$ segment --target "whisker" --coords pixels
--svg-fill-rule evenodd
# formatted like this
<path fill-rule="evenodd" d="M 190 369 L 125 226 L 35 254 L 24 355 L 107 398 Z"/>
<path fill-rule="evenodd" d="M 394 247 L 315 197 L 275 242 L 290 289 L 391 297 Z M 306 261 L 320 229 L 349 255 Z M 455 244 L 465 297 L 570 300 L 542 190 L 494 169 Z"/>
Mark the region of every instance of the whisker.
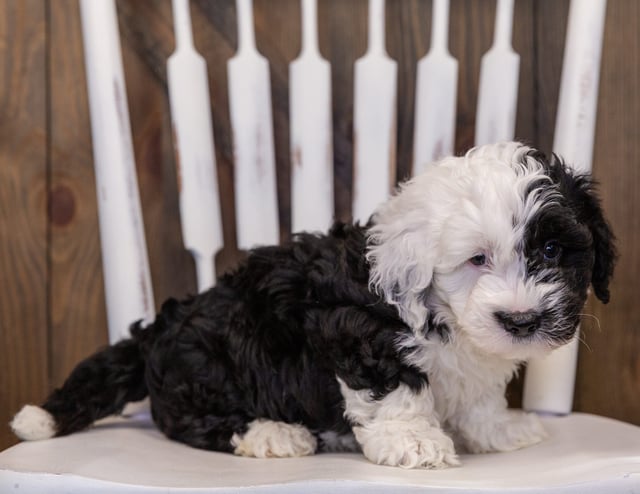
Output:
<path fill-rule="evenodd" d="M 579 331 L 577 336 L 579 343 L 582 343 L 587 349 L 590 353 L 594 353 L 593 352 L 592 348 L 591 348 L 583 337 L 581 332 L 580 333 Z"/>
<path fill-rule="evenodd" d="M 584 313 L 579 313 L 578 315 L 582 317 L 589 317 L 596 321 L 597 327 L 597 328 L 599 331 L 603 331 L 602 330 L 601 324 L 599 318 L 592 314 Z"/>

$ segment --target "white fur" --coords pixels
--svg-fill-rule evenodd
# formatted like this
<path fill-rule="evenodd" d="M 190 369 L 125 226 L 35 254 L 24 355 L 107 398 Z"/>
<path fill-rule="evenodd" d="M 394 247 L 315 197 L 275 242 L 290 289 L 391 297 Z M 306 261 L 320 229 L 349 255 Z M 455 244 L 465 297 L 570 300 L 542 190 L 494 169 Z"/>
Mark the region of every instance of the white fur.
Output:
<path fill-rule="evenodd" d="M 371 265 L 370 285 L 396 308 L 402 318 L 413 330 L 413 334 L 397 345 L 409 352 L 408 363 L 423 370 L 429 379 L 429 387 L 417 395 L 403 385 L 378 402 L 362 391 L 353 391 L 341 382 L 346 405 L 346 416 L 355 423 L 354 432 L 366 456 L 375 462 L 410 467 L 418 466 L 439 467 L 458 464 L 451 441 L 442 431 L 447 430 L 461 447 L 470 452 L 507 451 L 537 443 L 546 436 L 538 417 L 508 410 L 504 392 L 508 382 L 522 361 L 545 353 L 559 344 L 537 334 L 527 341 L 514 339 L 495 318 L 496 311 L 517 312 L 552 310 L 559 295 L 565 288 L 561 280 L 550 278 L 543 282 L 544 271 L 534 278 L 526 275 L 526 261 L 521 254 L 526 225 L 541 208 L 557 200 L 557 192 L 537 186 L 548 181 L 540 162 L 526 155 L 531 149 L 516 142 L 478 147 L 460 158 L 449 158 L 430 166 L 425 173 L 404 184 L 399 192 L 377 210 L 367 257 Z M 434 334 L 424 337 L 424 329 L 429 315 L 450 329 L 444 338 Z M 486 256 L 487 262 L 482 266 L 473 265 L 468 260 L 479 254 Z"/>
<path fill-rule="evenodd" d="M 535 444 L 545 438 L 546 434 L 539 419 L 534 415 L 507 410 L 507 403 L 504 394 L 508 382 L 517 368 L 517 361 L 497 358 L 480 350 L 463 334 L 452 333 L 445 342 L 438 338 L 427 339 L 423 336 L 413 336 L 398 345 L 414 349 L 407 361 L 424 370 L 429 377 L 429 387 L 433 396 L 433 409 L 445 429 L 452 432 L 455 441 L 463 450 L 474 453 L 496 451 L 507 451 Z"/>
<path fill-rule="evenodd" d="M 310 455 L 316 452 L 317 446 L 317 440 L 308 429 L 301 425 L 261 419 L 256 419 L 249 424 L 247 432 L 242 435 L 234 434 L 231 440 L 231 444 L 234 448 L 234 455 L 262 458 L 275 457 L 293 457 Z"/>
<path fill-rule="evenodd" d="M 441 430 L 433 404 L 433 397 L 429 388 L 424 388 L 421 392 L 416 393 L 403 384 L 380 400 L 373 399 L 368 390 L 353 390 L 339 379 L 342 393 L 345 399 L 345 416 L 354 423 L 353 432 L 365 456 L 374 463 L 409 468 L 423 467 L 428 468 L 442 468 L 459 464 L 454 448 L 453 441 Z"/>
<path fill-rule="evenodd" d="M 536 280 L 525 277 L 526 261 L 517 252 L 522 243 L 527 223 L 540 208 L 556 200 L 554 189 L 544 190 L 538 186 L 532 193 L 525 193 L 533 184 L 548 181 L 540 162 L 526 155 L 531 149 L 518 143 L 504 143 L 474 148 L 465 157 L 445 159 L 432 165 L 427 171 L 403 185 L 401 191 L 376 211 L 367 258 L 372 265 L 370 279 L 372 287 L 384 296 L 387 302 L 397 307 L 401 317 L 417 333 L 421 332 L 430 312 L 436 314 L 451 326 L 466 333 L 474 344 L 485 351 L 510 360 L 524 360 L 546 353 L 554 346 L 541 334 L 525 344 L 519 341 L 515 342 L 494 317 L 495 311 L 518 312 L 548 309 L 555 295 L 564 289 L 562 280 L 541 282 L 544 271 Z M 488 260 L 485 266 L 475 266 L 467 261 L 476 254 L 484 254 Z"/>
<path fill-rule="evenodd" d="M 515 256 L 516 248 L 522 240 L 525 226 L 531 217 L 542 205 L 555 199 L 547 193 L 534 192 L 524 202 L 525 192 L 535 181 L 545 180 L 542 165 L 532 158 L 524 158 L 531 149 L 518 143 L 505 143 L 474 148 L 463 158 L 448 158 L 432 165 L 427 171 L 403 185 L 401 191 L 377 210 L 371 234 L 372 243 L 367 256 L 372 265 L 370 281 L 374 289 L 383 294 L 387 302 L 397 307 L 401 317 L 416 331 L 422 331 L 430 310 L 445 306 L 462 330 L 471 331 L 475 343 L 494 353 L 513 359 L 529 358 L 549 350 L 548 342 L 541 340 L 524 348 L 513 346 L 510 336 L 494 321 L 493 313 L 498 308 L 504 311 L 525 311 L 537 307 L 548 293 L 562 287 L 523 281 L 524 260 Z M 488 265 L 481 267 L 470 265 L 467 260 L 479 253 L 487 255 Z M 429 287 L 431 299 L 426 305 L 423 299 Z"/>
<path fill-rule="evenodd" d="M 11 429 L 20 439 L 29 441 L 36 440 L 48 439 L 54 436 L 56 428 L 54 419 L 47 411 L 37 406 L 31 405 L 25 405 L 14 417 L 10 424 Z"/>

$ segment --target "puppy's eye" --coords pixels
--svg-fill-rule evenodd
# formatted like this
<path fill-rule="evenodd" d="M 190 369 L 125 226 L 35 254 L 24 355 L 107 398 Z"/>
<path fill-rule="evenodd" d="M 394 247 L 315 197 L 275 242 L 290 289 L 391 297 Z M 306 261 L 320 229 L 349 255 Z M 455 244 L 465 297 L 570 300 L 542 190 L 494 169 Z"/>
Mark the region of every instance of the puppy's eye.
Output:
<path fill-rule="evenodd" d="M 555 241 L 547 241 L 543 248 L 543 253 L 544 259 L 548 261 L 557 259 L 561 255 L 562 249 L 560 245 Z"/>
<path fill-rule="evenodd" d="M 470 263 L 476 266 L 482 266 L 486 264 L 486 256 L 483 254 L 477 254 L 469 259 Z"/>

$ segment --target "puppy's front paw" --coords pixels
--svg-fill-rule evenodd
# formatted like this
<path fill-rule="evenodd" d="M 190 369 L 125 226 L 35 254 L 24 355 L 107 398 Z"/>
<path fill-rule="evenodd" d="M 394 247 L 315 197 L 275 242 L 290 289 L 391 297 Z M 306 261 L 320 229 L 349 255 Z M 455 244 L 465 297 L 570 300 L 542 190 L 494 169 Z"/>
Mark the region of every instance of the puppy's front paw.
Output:
<path fill-rule="evenodd" d="M 405 468 L 424 468 L 437 469 L 460 465 L 454 449 L 453 441 L 439 428 L 431 426 L 427 423 L 419 422 L 386 421 L 381 423 L 370 424 L 365 427 L 354 427 L 354 433 L 366 457 L 374 463 Z"/>
<path fill-rule="evenodd" d="M 536 415 L 518 411 L 509 410 L 473 427 L 468 427 L 465 434 L 467 449 L 471 452 L 475 453 L 512 451 L 539 443 L 546 438 L 547 434 L 540 420 Z"/>

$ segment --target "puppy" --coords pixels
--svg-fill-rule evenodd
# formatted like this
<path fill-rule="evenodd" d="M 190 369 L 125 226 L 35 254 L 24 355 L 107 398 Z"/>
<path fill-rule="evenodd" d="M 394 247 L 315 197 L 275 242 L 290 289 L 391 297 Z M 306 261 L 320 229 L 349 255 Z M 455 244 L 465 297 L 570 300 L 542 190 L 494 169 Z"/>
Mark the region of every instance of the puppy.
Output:
<path fill-rule="evenodd" d="M 574 337 L 590 284 L 597 298 L 607 303 L 615 255 L 612 236 L 588 176 L 576 175 L 555 156 L 549 160 L 535 150 L 516 142 L 478 147 L 463 157 L 445 159 L 400 187 L 397 193 L 378 209 L 366 226 L 336 223 L 327 235 L 298 234 L 289 245 L 255 248 L 235 271 L 221 277 L 213 289 L 183 301 L 167 300 L 152 325 L 133 324 L 130 337 L 81 362 L 60 389 L 55 390 L 41 407 L 26 405 L 10 424 L 20 439 L 38 439 L 68 434 L 89 427 L 95 420 L 120 411 L 126 403 L 149 396 L 154 422 L 168 437 L 201 448 L 257 457 L 301 456 L 323 451 L 361 450 L 374 463 L 404 467 L 440 468 L 459 464 L 454 445 L 469 452 L 508 451 L 540 442 L 546 434 L 536 416 L 508 410 L 503 391 L 520 364 L 569 342 Z"/>

